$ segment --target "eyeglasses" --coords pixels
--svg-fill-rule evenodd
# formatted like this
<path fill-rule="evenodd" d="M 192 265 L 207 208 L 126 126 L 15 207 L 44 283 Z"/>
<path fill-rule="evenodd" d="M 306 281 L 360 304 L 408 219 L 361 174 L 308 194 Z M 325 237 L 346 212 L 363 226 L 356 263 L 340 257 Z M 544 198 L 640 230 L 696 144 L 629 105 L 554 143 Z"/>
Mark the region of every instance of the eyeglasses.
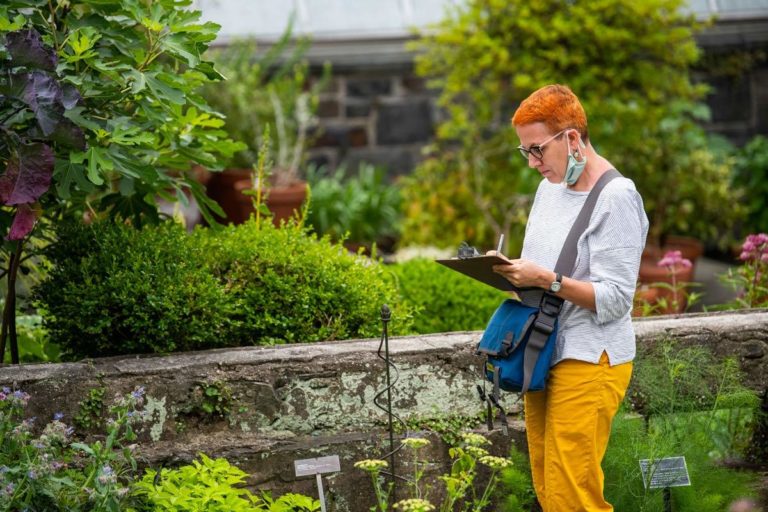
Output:
<path fill-rule="evenodd" d="M 529 155 L 533 155 L 536 159 L 541 160 L 543 159 L 543 149 L 546 144 L 568 130 L 567 128 L 562 130 L 545 141 L 539 144 L 530 146 L 529 148 L 525 148 L 525 147 L 521 145 L 517 147 L 523 157 L 527 160 L 529 159 Z"/>

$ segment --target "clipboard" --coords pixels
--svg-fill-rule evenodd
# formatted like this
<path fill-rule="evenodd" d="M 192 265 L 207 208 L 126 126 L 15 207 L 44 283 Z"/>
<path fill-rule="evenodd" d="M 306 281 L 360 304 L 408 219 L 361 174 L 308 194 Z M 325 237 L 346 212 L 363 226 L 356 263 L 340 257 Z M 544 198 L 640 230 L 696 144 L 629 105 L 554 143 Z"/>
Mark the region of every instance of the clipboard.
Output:
<path fill-rule="evenodd" d="M 510 263 L 507 259 L 493 255 L 486 255 L 466 258 L 437 259 L 436 262 L 453 270 L 461 273 L 476 280 L 503 291 L 509 291 L 518 293 L 529 288 L 518 288 L 501 275 L 493 271 L 492 267 L 495 265 L 506 264 Z"/>

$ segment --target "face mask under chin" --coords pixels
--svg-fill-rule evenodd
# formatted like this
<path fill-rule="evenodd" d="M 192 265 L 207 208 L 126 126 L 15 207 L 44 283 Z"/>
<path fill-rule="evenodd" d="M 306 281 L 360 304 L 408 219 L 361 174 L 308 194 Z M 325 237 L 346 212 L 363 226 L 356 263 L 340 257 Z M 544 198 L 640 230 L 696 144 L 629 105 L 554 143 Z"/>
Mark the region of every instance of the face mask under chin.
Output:
<path fill-rule="evenodd" d="M 577 182 L 585 167 L 587 162 L 587 158 L 585 154 L 582 154 L 582 161 L 577 161 L 574 155 L 576 152 L 573 153 L 569 152 L 563 181 L 569 186 L 573 185 Z M 585 147 L 584 143 L 579 138 L 579 145 L 583 148 Z"/>

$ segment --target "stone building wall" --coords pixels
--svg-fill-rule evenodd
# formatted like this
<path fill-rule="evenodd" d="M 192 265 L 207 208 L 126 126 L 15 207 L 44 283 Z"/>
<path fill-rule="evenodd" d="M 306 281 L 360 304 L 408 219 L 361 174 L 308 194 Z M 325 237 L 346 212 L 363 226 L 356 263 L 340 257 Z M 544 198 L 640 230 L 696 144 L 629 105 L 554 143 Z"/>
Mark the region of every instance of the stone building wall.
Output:
<path fill-rule="evenodd" d="M 366 72 L 360 70 L 335 73 L 331 84 L 327 91 L 321 95 L 318 112 L 321 130 L 310 152 L 310 161 L 333 168 L 344 163 L 354 172 L 362 161 L 384 166 L 391 177 L 411 172 L 420 159 L 421 149 L 432 139 L 437 118 L 437 111 L 434 100 L 436 94 L 426 89 L 424 80 L 415 76 L 409 68 L 399 66 L 388 69 L 378 69 Z"/>
<path fill-rule="evenodd" d="M 351 66 L 343 60 L 333 67 L 333 79 L 328 90 L 321 95 L 319 109 L 321 133 L 309 153 L 309 161 L 334 167 L 344 162 L 355 172 L 360 161 L 384 166 L 391 178 L 410 173 L 421 159 L 422 148 L 433 140 L 435 129 L 442 113 L 436 105 L 437 91 L 427 89 L 425 80 L 415 75 L 409 53 L 400 53 L 392 60 L 374 65 L 357 62 Z M 712 69 L 700 69 L 694 74 L 695 80 L 710 85 L 710 91 L 705 100 L 711 111 L 711 120 L 703 124 L 708 131 L 722 135 L 740 147 L 757 134 L 768 135 L 768 42 L 720 44 L 715 39 L 704 39 L 702 43 L 705 56 L 704 60 Z M 741 51 L 748 52 L 744 58 L 754 59 L 747 70 L 727 72 L 729 60 Z M 322 61 L 316 56 L 313 61 L 319 71 Z"/>
<path fill-rule="evenodd" d="M 339 454 L 342 472 L 327 477 L 325 485 L 339 512 L 367 511 L 374 499 L 367 475 L 353 468 L 354 461 L 382 456 L 388 448 L 387 415 L 374 405 L 374 397 L 386 388 L 384 365 L 378 355 L 380 340 L 357 340 L 340 342 L 217 350 L 161 356 L 107 358 L 73 363 L 0 367 L 0 385 L 23 389 L 32 395 L 28 414 L 46 419 L 61 411 L 68 422 L 78 413 L 80 403 L 93 388 L 105 388 L 108 398 L 144 385 L 153 419 L 141 431 L 140 457 L 154 465 L 174 465 L 191 460 L 198 452 L 226 457 L 251 475 L 248 483 L 254 488 L 314 494 L 314 479 L 294 479 L 293 460 Z M 390 356 L 397 368 L 397 380 L 393 392 L 394 411 L 403 421 L 453 415 L 477 416 L 483 408 L 476 391 L 481 360 L 473 354 L 480 332 L 461 332 L 391 339 Z M 639 319 L 635 320 L 639 354 L 649 350 L 658 340 L 672 337 L 682 344 L 709 346 L 718 356 L 735 356 L 746 373 L 746 384 L 763 393 L 768 387 L 768 310 L 745 311 Z M 187 411 L 200 384 L 224 385 L 234 396 L 229 417 L 189 415 Z M 504 454 L 512 443 L 525 448 L 518 396 L 507 393 L 505 400 L 513 435 L 504 438 L 497 429 L 490 433 L 495 454 Z M 437 436 L 429 435 L 434 442 L 427 454 L 432 474 L 441 474 L 449 468 L 447 449 Z"/>

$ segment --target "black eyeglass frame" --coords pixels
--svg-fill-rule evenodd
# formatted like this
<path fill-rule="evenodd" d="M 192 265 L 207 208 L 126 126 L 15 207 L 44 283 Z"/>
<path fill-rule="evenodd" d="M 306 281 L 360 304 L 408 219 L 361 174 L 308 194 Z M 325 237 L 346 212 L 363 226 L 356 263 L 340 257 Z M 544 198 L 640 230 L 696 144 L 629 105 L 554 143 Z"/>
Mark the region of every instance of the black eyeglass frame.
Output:
<path fill-rule="evenodd" d="M 562 130 L 548 139 L 541 143 L 533 145 L 526 149 L 521 143 L 517 148 L 524 159 L 529 160 L 529 155 L 533 155 L 537 160 L 543 160 L 543 150 L 544 146 L 570 129 L 571 128 L 567 128 Z"/>

